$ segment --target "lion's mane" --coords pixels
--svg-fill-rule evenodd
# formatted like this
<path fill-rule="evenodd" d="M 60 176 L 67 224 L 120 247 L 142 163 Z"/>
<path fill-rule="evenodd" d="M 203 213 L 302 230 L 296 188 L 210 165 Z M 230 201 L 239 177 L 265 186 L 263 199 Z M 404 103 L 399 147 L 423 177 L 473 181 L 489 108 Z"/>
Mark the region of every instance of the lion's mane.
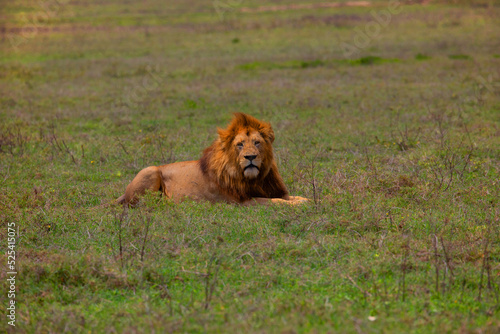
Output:
<path fill-rule="evenodd" d="M 288 195 L 286 188 L 278 171 L 273 152 L 274 132 L 270 124 L 260 121 L 253 117 L 242 113 L 235 113 L 233 120 L 226 129 L 218 129 L 219 138 L 215 140 L 211 146 L 205 149 L 199 163 L 201 169 L 204 175 L 216 183 L 220 191 L 240 201 L 248 200 L 254 197 L 277 198 L 282 198 Z M 244 177 L 240 166 L 237 162 L 237 152 L 232 149 L 232 144 L 236 135 L 242 132 L 250 132 L 252 129 L 258 131 L 264 139 L 262 154 L 262 166 L 259 174 L 256 179 L 248 179 Z"/>

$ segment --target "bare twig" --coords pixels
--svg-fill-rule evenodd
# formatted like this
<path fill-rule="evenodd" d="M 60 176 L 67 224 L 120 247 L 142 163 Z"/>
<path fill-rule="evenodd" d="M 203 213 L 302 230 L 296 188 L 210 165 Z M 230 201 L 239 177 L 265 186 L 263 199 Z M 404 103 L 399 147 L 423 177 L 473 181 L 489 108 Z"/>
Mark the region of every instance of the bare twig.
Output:
<path fill-rule="evenodd" d="M 440 239 L 443 250 L 443 251 L 445 258 L 445 263 L 447 267 L 450 271 L 452 277 L 453 276 L 455 276 L 453 270 L 451 263 L 451 260 L 446 250 L 445 244 L 444 243 L 442 235 Z M 450 278 L 451 281 L 451 276 Z"/>
<path fill-rule="evenodd" d="M 407 265 L 408 254 L 409 248 L 409 240 L 407 239 L 405 244 L 404 247 L 404 251 L 402 269 L 403 273 L 402 280 L 402 299 L 403 303 L 405 301 L 406 293 L 406 286 L 405 281 L 406 277 Z"/>
<path fill-rule="evenodd" d="M 439 293 L 439 263 L 438 244 L 438 239 L 436 235 L 434 234 L 432 239 L 433 249 L 434 247 L 435 263 L 435 272 L 436 276 L 435 285 L 435 290 L 438 295 Z"/>
<path fill-rule="evenodd" d="M 218 260 L 214 255 L 210 259 L 207 271 L 207 275 L 205 277 L 205 307 L 204 305 L 205 310 L 207 310 L 210 304 L 215 289 L 215 285 L 217 280 L 218 274 L 220 268 L 220 264 Z M 215 271 L 212 275 L 212 266 L 215 261 L 216 263 Z M 211 276 L 213 276 L 213 280 L 210 280 Z"/>
<path fill-rule="evenodd" d="M 376 168 L 372 162 L 369 157 L 367 148 L 365 146 L 363 149 L 363 152 L 365 156 L 367 163 L 369 167 L 372 171 L 374 175 L 376 180 L 379 181 L 378 173 Z"/>
<path fill-rule="evenodd" d="M 119 140 L 117 140 L 120 146 L 124 152 L 128 155 L 130 155 L 128 151 L 126 149 L 122 142 L 118 139 Z"/>
<path fill-rule="evenodd" d="M 9 176 L 10 166 L 8 167 L 3 180 L 2 183 L 3 183 L 7 180 Z"/>
<path fill-rule="evenodd" d="M 122 234 L 123 228 L 123 223 L 127 216 L 127 207 L 125 206 L 124 205 L 122 213 L 119 215 L 115 213 L 115 224 L 118 231 L 118 253 L 122 270 L 124 267 L 123 246 Z"/>
<path fill-rule="evenodd" d="M 73 163 L 78 164 L 74 156 L 67 146 L 64 140 L 62 140 L 62 143 L 64 147 L 66 152 L 71 156 Z"/>
<path fill-rule="evenodd" d="M 167 299 L 168 297 L 169 303 L 169 312 L 171 317 L 173 314 L 172 300 L 172 296 L 170 292 L 170 291 L 166 285 L 159 285 L 159 287 L 165 292 Z"/>
<path fill-rule="evenodd" d="M 147 240 L 149 228 L 152 220 L 150 216 L 147 216 L 146 219 L 146 223 L 145 232 L 142 245 L 141 254 L 141 262 L 143 262 L 144 258 L 144 254 L 146 242 Z"/>
<path fill-rule="evenodd" d="M 317 188 L 316 171 L 316 160 L 319 155 L 322 151 L 321 147 L 320 147 L 313 158 L 311 160 L 311 173 L 310 171 L 311 180 L 310 182 L 312 186 L 313 194 L 313 199 L 316 206 L 318 206 L 318 205 L 320 201 L 320 197 L 319 192 Z"/>
<path fill-rule="evenodd" d="M 366 299 L 367 294 L 369 296 L 371 296 L 371 294 L 367 291 L 366 291 L 359 286 L 349 275 L 346 275 L 346 276 L 349 280 L 350 281 L 351 281 L 354 286 L 362 292 Z"/>
<path fill-rule="evenodd" d="M 482 297 L 483 280 L 484 272 L 487 266 L 488 262 L 489 253 L 488 252 L 488 248 L 490 240 L 489 237 L 489 227 L 488 230 L 484 239 L 483 260 L 481 268 L 480 278 L 478 296 L 478 301 L 481 301 Z"/>
<path fill-rule="evenodd" d="M 191 271 L 185 270 L 182 266 L 181 271 L 182 272 L 190 274 L 199 275 L 197 276 L 205 277 L 209 276 L 209 274 L 195 271 Z"/>

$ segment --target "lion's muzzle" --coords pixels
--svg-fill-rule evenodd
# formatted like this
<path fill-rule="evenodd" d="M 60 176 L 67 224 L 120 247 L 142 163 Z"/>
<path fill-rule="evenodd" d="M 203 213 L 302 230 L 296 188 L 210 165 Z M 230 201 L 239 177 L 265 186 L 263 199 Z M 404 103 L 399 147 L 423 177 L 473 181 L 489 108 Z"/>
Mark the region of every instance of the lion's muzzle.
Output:
<path fill-rule="evenodd" d="M 252 179 L 257 177 L 260 171 L 260 166 L 261 162 L 260 159 L 256 159 L 258 155 L 247 155 L 243 157 L 245 158 L 244 165 L 245 163 L 244 172 L 244 176 L 247 178 Z"/>

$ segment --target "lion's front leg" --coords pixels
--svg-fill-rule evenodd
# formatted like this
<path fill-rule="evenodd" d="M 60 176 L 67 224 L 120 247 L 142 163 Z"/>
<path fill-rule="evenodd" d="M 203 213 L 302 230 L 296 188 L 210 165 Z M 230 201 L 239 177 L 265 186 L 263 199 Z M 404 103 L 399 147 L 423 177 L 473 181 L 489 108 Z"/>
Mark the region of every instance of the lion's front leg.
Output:
<path fill-rule="evenodd" d="M 282 204 L 293 205 L 304 204 L 310 201 L 309 199 L 298 196 L 289 196 L 289 199 L 275 198 L 268 198 L 256 197 L 249 200 L 243 202 L 242 204 L 247 206 L 259 204 L 269 205 L 270 204 Z"/>
<path fill-rule="evenodd" d="M 289 204 L 304 204 L 311 201 L 310 199 L 299 196 L 289 196 Z"/>

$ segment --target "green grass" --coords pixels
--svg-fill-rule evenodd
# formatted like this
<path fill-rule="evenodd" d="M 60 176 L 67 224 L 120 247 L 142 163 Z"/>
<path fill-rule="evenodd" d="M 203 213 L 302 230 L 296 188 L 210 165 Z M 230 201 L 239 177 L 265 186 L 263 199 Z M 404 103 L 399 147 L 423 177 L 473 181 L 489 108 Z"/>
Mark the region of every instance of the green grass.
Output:
<path fill-rule="evenodd" d="M 451 59 L 458 60 L 470 60 L 471 58 L 471 57 L 467 55 L 458 54 L 456 55 L 451 55 L 447 56 Z"/>
<path fill-rule="evenodd" d="M 496 1 L 478 1 L 471 5 L 440 4 L 407 6 L 360 52 L 346 59 L 339 43 L 353 43 L 357 29 L 374 20 L 369 11 L 386 9 L 386 2 L 376 1 L 373 8 L 349 7 L 242 13 L 238 8 L 266 6 L 266 1 L 242 1 L 219 17 L 210 2 L 148 0 L 127 5 L 109 0 L 90 6 L 86 1 L 72 2 L 58 9 L 31 34 L 22 31 L 24 17 L 33 18 L 42 9 L 33 1 L 18 1 L 2 4 L 5 30 L 0 49 L 0 249 L 7 254 L 7 222 L 15 222 L 19 228 L 17 252 L 17 332 L 221 332 L 386 332 L 391 333 L 496 332 L 500 330 L 500 190 L 500 112 L 498 39 L 500 8 Z M 196 159 L 215 138 L 217 127 L 224 127 L 237 110 L 270 122 L 276 132 L 275 155 L 289 193 L 314 199 L 311 204 L 298 207 L 246 207 L 185 201 L 177 205 L 152 193 L 142 200 L 140 206 L 123 214 L 120 208 L 100 206 L 119 197 L 137 172 L 146 166 Z M 0 271 L 0 310 L 3 315 L 7 304 L 7 269 Z M 4 317 L 0 324 L 1 331 L 14 332 Z"/>

